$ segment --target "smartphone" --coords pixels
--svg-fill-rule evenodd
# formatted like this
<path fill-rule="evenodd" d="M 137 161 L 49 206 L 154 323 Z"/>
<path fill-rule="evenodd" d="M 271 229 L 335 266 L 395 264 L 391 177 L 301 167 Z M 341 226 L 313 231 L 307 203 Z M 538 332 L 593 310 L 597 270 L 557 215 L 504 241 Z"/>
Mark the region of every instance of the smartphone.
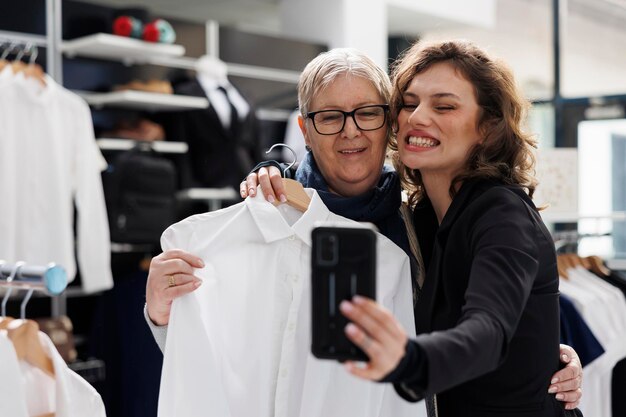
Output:
<path fill-rule="evenodd" d="M 356 293 L 375 300 L 376 290 L 376 234 L 370 227 L 320 226 L 312 230 L 311 278 L 312 296 L 312 354 L 318 358 L 324 359 L 368 361 L 367 355 L 347 338 L 343 330 L 349 321 L 338 309 L 342 300 L 350 300 Z"/>

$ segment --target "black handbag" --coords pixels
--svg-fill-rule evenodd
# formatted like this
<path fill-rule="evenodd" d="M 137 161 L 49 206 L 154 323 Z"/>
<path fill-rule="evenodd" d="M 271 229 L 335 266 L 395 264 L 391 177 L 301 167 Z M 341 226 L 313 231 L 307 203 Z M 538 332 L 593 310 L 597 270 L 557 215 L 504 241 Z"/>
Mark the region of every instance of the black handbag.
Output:
<path fill-rule="evenodd" d="M 105 193 L 111 237 L 111 242 L 141 244 L 158 243 L 162 232 L 175 221 L 175 196 L 177 180 L 177 174 L 176 169 L 172 161 L 158 154 L 149 146 L 142 146 L 141 144 L 132 149 L 121 153 L 112 161 L 107 170 L 103 175 L 103 185 Z"/>

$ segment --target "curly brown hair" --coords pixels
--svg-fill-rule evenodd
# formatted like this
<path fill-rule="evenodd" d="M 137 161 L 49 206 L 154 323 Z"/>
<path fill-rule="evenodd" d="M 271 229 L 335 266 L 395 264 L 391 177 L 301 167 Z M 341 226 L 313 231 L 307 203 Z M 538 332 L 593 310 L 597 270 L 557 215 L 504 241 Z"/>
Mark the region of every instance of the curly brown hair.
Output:
<path fill-rule="evenodd" d="M 408 49 L 394 65 L 392 73 L 393 88 L 390 106 L 393 120 L 397 120 L 398 114 L 403 105 L 403 95 L 414 76 L 441 62 L 449 63 L 473 85 L 480 112 L 477 126 L 484 138 L 482 143 L 475 145 L 470 152 L 465 169 L 453 179 L 450 189 L 450 195 L 454 197 L 459 184 L 467 180 L 477 178 L 491 179 L 508 184 L 516 184 L 526 189 L 531 198 L 537 185 L 534 168 L 535 160 L 532 149 L 536 147 L 536 140 L 532 135 L 523 131 L 522 126 L 530 105 L 517 88 L 512 72 L 504 62 L 489 57 L 483 50 L 470 42 L 462 40 L 453 40 L 441 42 L 424 44 L 418 42 Z M 397 138 L 393 137 L 390 142 L 394 163 L 404 188 L 408 191 L 410 204 L 414 205 L 425 196 L 425 192 L 420 172 L 404 166 L 397 155 Z"/>

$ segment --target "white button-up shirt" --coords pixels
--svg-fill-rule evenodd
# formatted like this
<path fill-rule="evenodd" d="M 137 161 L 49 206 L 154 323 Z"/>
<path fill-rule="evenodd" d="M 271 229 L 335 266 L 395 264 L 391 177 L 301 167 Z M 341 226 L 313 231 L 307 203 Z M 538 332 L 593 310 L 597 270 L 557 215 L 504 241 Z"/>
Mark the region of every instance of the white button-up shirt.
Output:
<path fill-rule="evenodd" d="M 56 417 L 107 417 L 103 402 L 97 391 L 87 382 L 68 367 L 47 335 L 39 331 L 39 339 L 45 352 L 52 360 L 55 375 L 52 377 L 37 368 L 18 358 L 6 330 L 0 330 L 0 416 L 13 417 L 23 417 L 40 415 L 53 412 Z"/>
<path fill-rule="evenodd" d="M 50 77 L 46 78 L 47 87 L 42 88 L 32 79 L 24 77 L 23 73 L 13 75 L 8 65 L 0 75 L 0 191 L 0 258 L 10 263 L 24 261 L 30 264 L 41 265 L 54 262 L 64 267 L 71 282 L 76 274 L 75 251 L 78 256 L 84 290 L 88 292 L 110 289 L 113 285 L 110 263 L 110 237 L 100 171 L 107 166 L 95 142 L 90 110 L 84 100 L 55 83 Z M 78 212 L 77 227 L 78 247 L 74 245 L 74 207 Z"/>
<path fill-rule="evenodd" d="M 195 272 L 204 282 L 197 290 L 174 301 L 170 316 L 162 375 L 158 417 L 186 416 L 255 417 L 292 417 L 327 416 L 358 417 L 417 416 L 421 407 L 406 402 L 396 395 L 391 384 L 381 384 L 354 378 L 336 361 L 315 359 L 310 352 L 311 338 L 310 235 L 316 221 L 331 221 L 355 225 L 353 221 L 330 213 L 314 190 L 306 189 L 312 198 L 309 208 L 304 214 L 286 205 L 275 206 L 265 201 L 261 192 L 239 204 L 217 211 L 193 216 L 167 229 L 162 236 L 163 250 L 179 248 L 202 257 L 207 266 Z M 377 240 L 377 300 L 393 312 L 410 335 L 414 334 L 414 325 L 409 261 L 405 253 L 380 233 Z"/>

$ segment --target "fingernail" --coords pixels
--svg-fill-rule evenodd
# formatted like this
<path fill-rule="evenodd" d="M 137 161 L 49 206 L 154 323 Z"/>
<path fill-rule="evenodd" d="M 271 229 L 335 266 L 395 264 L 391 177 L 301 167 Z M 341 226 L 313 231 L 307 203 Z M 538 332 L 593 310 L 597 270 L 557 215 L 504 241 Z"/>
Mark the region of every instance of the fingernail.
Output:
<path fill-rule="evenodd" d="M 551 380 L 551 384 L 557 384 L 555 383 L 559 382 L 559 379 L 556 377 Z"/>
<path fill-rule="evenodd" d="M 550 387 L 549 388 L 548 393 L 553 394 L 557 392 L 557 388 L 556 386 L 552 386 Z"/>
<path fill-rule="evenodd" d="M 202 259 L 197 259 L 197 265 L 202 268 L 205 266 L 205 265 Z"/>
<path fill-rule="evenodd" d="M 562 355 L 561 356 L 563 362 L 568 362 L 569 360 L 569 359 L 568 355 L 564 354 Z"/>
<path fill-rule="evenodd" d="M 344 363 L 344 368 L 349 372 L 351 372 L 353 370 L 354 366 L 352 362 L 348 362 Z"/>
<path fill-rule="evenodd" d="M 251 187 L 250 189 L 249 187 L 249 194 L 250 196 L 254 196 L 255 194 L 255 189 Z"/>
<path fill-rule="evenodd" d="M 347 301 L 346 302 L 345 300 L 341 302 L 339 307 L 342 312 L 349 313 L 353 311 L 354 310 L 352 305 Z"/>
<path fill-rule="evenodd" d="M 353 336 L 356 335 L 357 331 L 357 330 L 356 326 L 352 323 L 348 323 L 345 328 L 345 332 L 348 334 Z"/>
<path fill-rule="evenodd" d="M 202 281 L 203 280 L 198 280 L 194 282 L 193 286 L 194 288 L 198 288 L 200 285 L 201 287 Z"/>
<path fill-rule="evenodd" d="M 564 395 L 562 394 L 557 394 L 556 397 L 557 400 L 562 400 L 564 399 Z"/>
<path fill-rule="evenodd" d="M 270 203 L 274 203 L 275 202 L 275 198 L 271 195 L 268 195 L 267 199 Z"/>
<path fill-rule="evenodd" d="M 282 203 L 286 203 L 287 201 L 287 197 L 283 194 L 281 194 L 279 198 Z"/>
<path fill-rule="evenodd" d="M 357 295 L 355 295 L 352 297 L 352 301 L 356 304 L 363 304 L 365 302 L 365 298 L 361 296 Z"/>

